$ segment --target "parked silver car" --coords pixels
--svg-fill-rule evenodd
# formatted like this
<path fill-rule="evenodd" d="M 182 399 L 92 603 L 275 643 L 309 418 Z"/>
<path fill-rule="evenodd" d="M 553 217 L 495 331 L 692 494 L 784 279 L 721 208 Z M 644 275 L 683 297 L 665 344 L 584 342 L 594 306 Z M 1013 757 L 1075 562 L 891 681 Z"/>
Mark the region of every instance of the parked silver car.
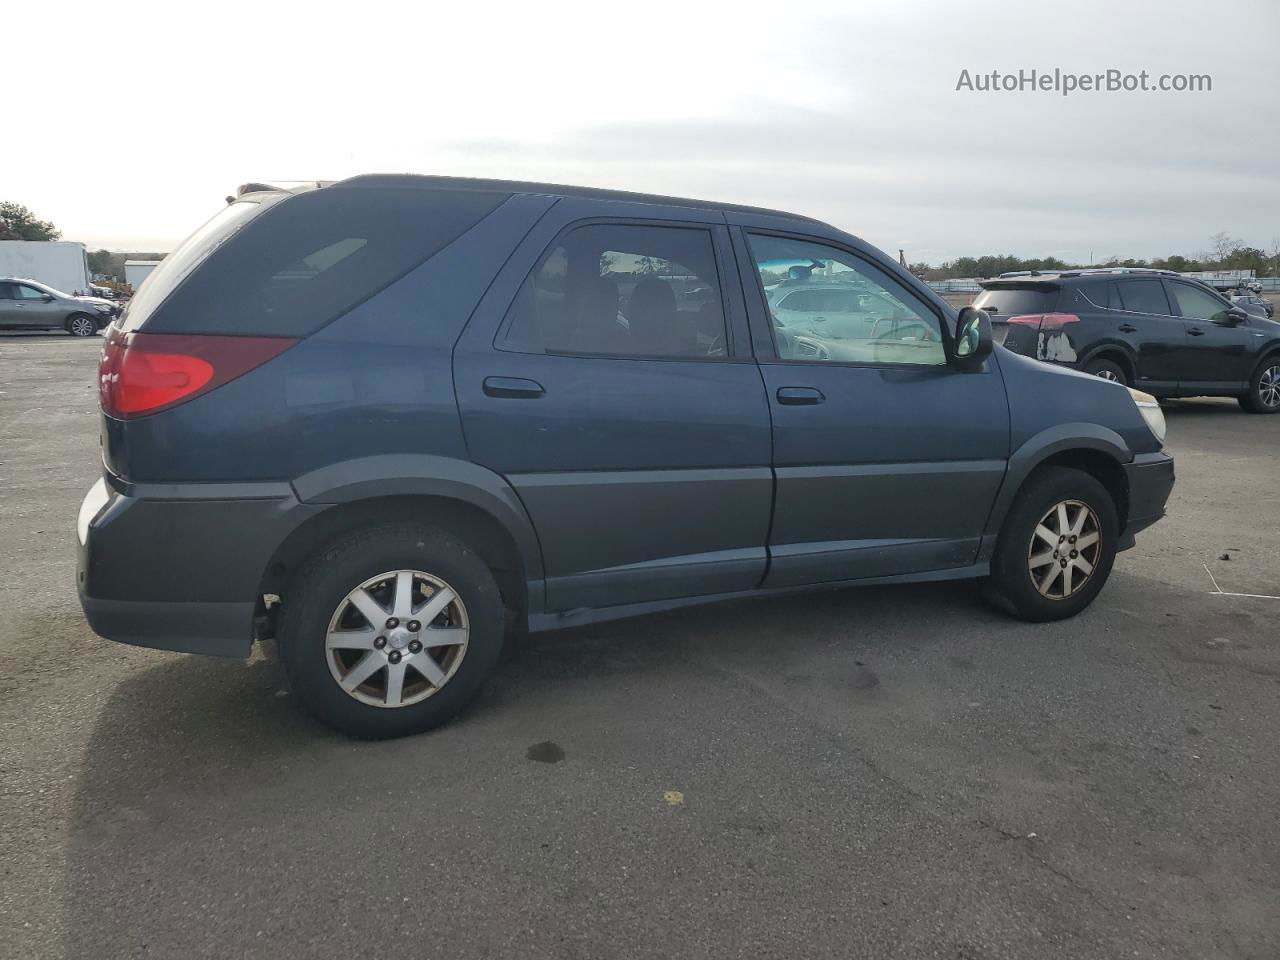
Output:
<path fill-rule="evenodd" d="M 0 278 L 0 328 L 63 329 L 74 336 L 86 337 L 94 335 L 119 312 L 119 307 L 106 299 L 69 295 L 37 281 L 23 278 Z"/>

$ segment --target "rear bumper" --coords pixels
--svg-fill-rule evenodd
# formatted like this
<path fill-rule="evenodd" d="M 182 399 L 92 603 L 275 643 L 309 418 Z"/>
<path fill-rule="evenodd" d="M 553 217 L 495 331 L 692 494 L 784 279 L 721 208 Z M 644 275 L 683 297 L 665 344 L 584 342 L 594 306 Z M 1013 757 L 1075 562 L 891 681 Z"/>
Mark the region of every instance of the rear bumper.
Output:
<path fill-rule="evenodd" d="M 265 569 L 285 535 L 315 509 L 299 504 L 288 484 L 197 484 L 129 485 L 109 477 L 99 481 L 86 495 L 77 526 L 78 554 L 77 589 L 85 616 L 95 633 L 118 642 L 191 653 L 243 657 L 249 655 L 253 634 L 253 622 Z"/>
<path fill-rule="evenodd" d="M 241 658 L 249 656 L 255 603 L 219 603 L 105 600 L 88 596 L 81 590 L 80 600 L 86 619 L 95 633 L 105 638 L 132 645 L 190 653 Z"/>
<path fill-rule="evenodd" d="M 1129 492 L 1129 503 L 1128 518 L 1123 534 L 1123 542 L 1130 547 L 1134 535 L 1153 524 L 1164 516 L 1167 502 L 1175 481 L 1174 460 L 1168 453 L 1162 452 L 1137 455 L 1131 463 L 1125 465 Z"/>

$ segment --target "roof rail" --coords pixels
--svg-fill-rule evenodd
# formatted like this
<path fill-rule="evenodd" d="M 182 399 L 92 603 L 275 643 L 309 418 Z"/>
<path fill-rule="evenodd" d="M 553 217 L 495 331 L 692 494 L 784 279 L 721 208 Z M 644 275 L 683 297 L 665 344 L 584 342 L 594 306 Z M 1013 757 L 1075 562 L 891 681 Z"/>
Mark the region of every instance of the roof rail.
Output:
<path fill-rule="evenodd" d="M 1178 272 L 1165 269 L 1146 267 L 1099 267 L 1097 268 L 1081 268 L 1060 273 L 1062 277 L 1128 274 L 1148 274 L 1178 276 Z"/>
<path fill-rule="evenodd" d="M 1012 271 L 1000 273 L 996 279 L 1001 279 L 1028 276 L 1041 276 L 1041 271 L 1035 270 L 1022 270 L 1020 271 Z"/>

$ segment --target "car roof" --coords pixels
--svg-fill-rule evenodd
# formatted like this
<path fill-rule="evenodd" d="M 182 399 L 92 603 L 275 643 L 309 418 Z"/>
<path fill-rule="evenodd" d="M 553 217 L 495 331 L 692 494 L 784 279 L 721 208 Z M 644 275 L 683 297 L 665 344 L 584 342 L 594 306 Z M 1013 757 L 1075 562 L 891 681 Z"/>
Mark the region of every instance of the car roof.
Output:
<path fill-rule="evenodd" d="M 539 182 L 429 175 L 401 174 L 369 174 L 348 178 L 332 185 L 339 187 L 387 187 L 407 189 L 427 189 L 535 194 L 565 198 L 569 197 L 760 214 L 804 221 L 830 227 L 822 220 L 776 209 L 620 190 Z"/>

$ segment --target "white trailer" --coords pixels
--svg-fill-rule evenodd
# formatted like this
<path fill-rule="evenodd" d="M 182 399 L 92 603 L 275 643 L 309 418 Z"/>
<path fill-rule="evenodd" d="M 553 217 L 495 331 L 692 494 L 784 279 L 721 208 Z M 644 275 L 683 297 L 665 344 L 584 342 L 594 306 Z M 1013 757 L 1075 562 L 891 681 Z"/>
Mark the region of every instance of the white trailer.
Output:
<path fill-rule="evenodd" d="M 160 261 L 126 260 L 124 265 L 125 273 L 125 281 L 135 293 L 141 284 L 155 267 L 159 265 Z"/>
<path fill-rule="evenodd" d="M 86 249 L 83 243 L 64 241 L 40 241 L 0 240 L 0 277 L 11 277 L 33 279 L 67 294 L 88 294 L 90 283 Z"/>

